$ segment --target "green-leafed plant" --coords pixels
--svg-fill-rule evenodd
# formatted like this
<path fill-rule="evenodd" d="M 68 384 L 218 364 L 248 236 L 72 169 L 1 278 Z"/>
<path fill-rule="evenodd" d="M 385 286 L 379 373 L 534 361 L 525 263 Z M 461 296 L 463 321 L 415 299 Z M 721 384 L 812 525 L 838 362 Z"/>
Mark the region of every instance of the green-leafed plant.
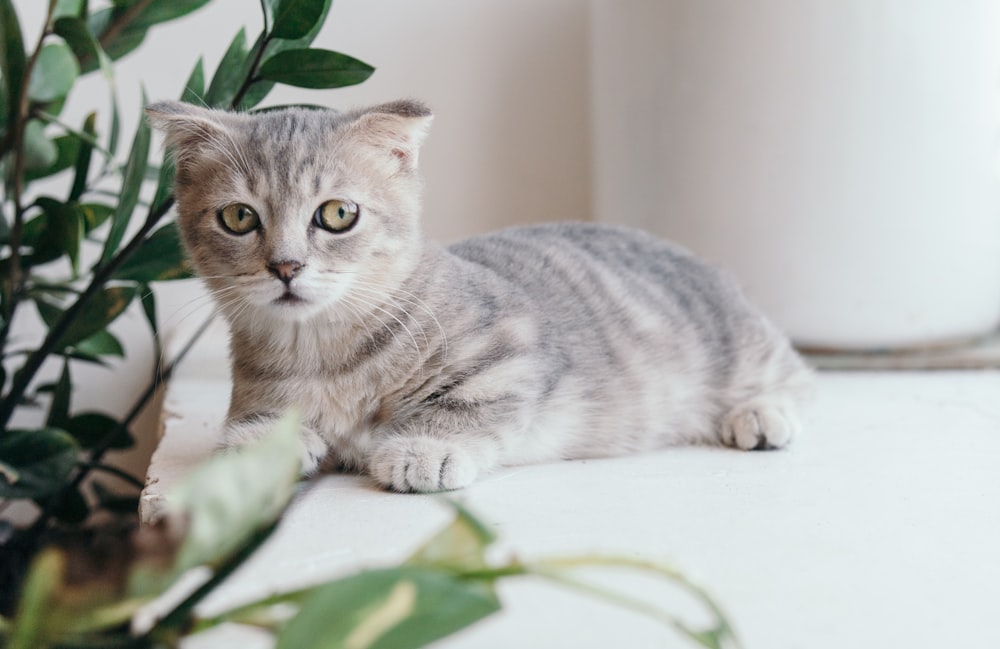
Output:
<path fill-rule="evenodd" d="M 141 481 L 103 463 L 106 452 L 132 446 L 131 424 L 171 368 L 155 374 L 130 411 L 122 419 L 98 412 L 78 412 L 73 405 L 73 370 L 80 362 L 105 365 L 125 351 L 108 327 L 134 302 L 142 303 L 158 351 L 156 305 L 150 284 L 187 277 L 175 224 L 167 218 L 171 205 L 172 166 L 167 160 L 150 165 L 150 130 L 137 105 L 138 125 L 127 152 L 122 152 L 114 73 L 115 61 L 140 46 L 148 30 L 200 8 L 210 0 L 47 0 L 42 32 L 28 44 L 11 0 L 0 0 L 0 174 L 4 180 L 0 207 L 0 533 L 0 612 L 8 613 L 29 560 L 45 536 L 93 520 L 95 512 L 134 512 Z M 260 0 L 265 26 L 252 45 L 241 28 L 212 76 L 207 78 L 202 60 L 196 62 L 180 97 L 213 107 L 248 110 L 260 103 L 277 82 L 322 89 L 363 82 L 374 70 L 365 63 L 336 52 L 309 48 L 330 9 L 330 0 Z M 68 124 L 61 116 L 78 78 L 96 72 L 106 80 L 110 98 L 101 132 L 97 110 L 90 111 L 79 125 Z M 15 500 L 34 503 L 34 520 L 16 527 L 2 516 Z M 34 338 L 15 324 L 33 309 L 47 327 Z M 122 498 L 98 480 L 85 480 L 95 472 L 131 488 L 133 495 Z M 38 379 L 46 367 L 56 381 Z M 38 191 L 36 181 L 54 179 Z"/>
<path fill-rule="evenodd" d="M 68 542 L 43 550 L 33 563 L 16 616 L 0 623 L 7 649 L 134 647 L 170 647 L 186 634 L 201 632 L 224 623 L 248 624 L 274 633 L 276 649 L 399 649 L 420 647 L 483 620 L 502 607 L 495 588 L 499 580 L 535 578 L 586 592 L 662 621 L 697 646 L 720 649 L 740 647 L 727 620 L 710 596 L 668 566 L 619 557 L 588 556 L 529 561 L 488 562 L 485 553 L 495 536 L 469 512 L 455 503 L 455 521 L 427 540 L 402 565 L 365 571 L 242 606 L 208 618 L 198 617 L 195 606 L 250 556 L 274 531 L 296 490 L 299 471 L 297 421 L 289 416 L 267 438 L 238 452 L 214 458 L 193 471 L 163 504 L 159 522 L 143 529 L 127 542 L 118 537 L 113 551 L 80 550 L 94 545 Z M 704 607 L 711 621 L 705 628 L 693 628 L 664 609 L 627 595 L 609 592 L 580 580 L 576 573 L 587 566 L 639 570 L 674 583 Z M 178 580 L 186 574 L 187 589 L 178 592 Z M 170 599 L 158 598 L 171 585 Z"/>

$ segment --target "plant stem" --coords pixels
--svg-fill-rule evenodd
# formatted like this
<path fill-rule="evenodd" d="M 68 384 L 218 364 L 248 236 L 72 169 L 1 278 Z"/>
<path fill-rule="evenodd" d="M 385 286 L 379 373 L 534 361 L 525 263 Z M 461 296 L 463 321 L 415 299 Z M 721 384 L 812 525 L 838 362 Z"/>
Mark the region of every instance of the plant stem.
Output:
<path fill-rule="evenodd" d="M 83 463 L 77 466 L 82 471 L 96 471 L 103 472 L 116 477 L 134 487 L 141 489 L 145 487 L 144 482 L 132 475 L 114 466 L 93 462 Z"/>
<path fill-rule="evenodd" d="M 679 585 L 697 598 L 714 616 L 717 624 L 716 629 L 730 640 L 734 649 L 741 649 L 742 645 L 736 635 L 731 624 L 725 614 L 706 591 L 673 568 L 664 564 L 625 557 L 586 556 L 549 559 L 526 566 L 526 574 L 533 574 L 616 602 L 626 607 L 664 621 L 689 638 L 702 642 L 702 638 L 678 619 L 663 611 L 640 601 L 575 580 L 565 575 L 564 570 L 588 567 L 603 567 L 626 568 L 655 573 Z"/>
<path fill-rule="evenodd" d="M 45 21 L 34 49 L 26 62 L 18 98 L 18 105 L 11 131 L 12 135 L 11 144 L 14 154 L 14 162 L 10 181 L 14 214 L 14 219 L 10 233 L 9 244 L 11 252 L 9 281 L 4 287 L 5 295 L 3 316 L 5 323 L 4 329 L 0 334 L 0 348 L 5 347 L 10 322 L 12 321 L 20 301 L 21 288 L 23 284 L 20 247 L 23 236 L 25 206 L 23 202 L 25 163 L 24 136 L 29 118 L 30 99 L 28 93 L 31 77 L 41 51 L 45 39 L 51 32 L 51 25 L 57 0 L 49 0 Z"/>
<path fill-rule="evenodd" d="M 237 109 L 244 96 L 249 90 L 251 86 L 257 79 L 256 73 L 262 61 L 264 54 L 272 39 L 271 33 L 267 29 L 265 11 L 265 28 L 262 34 L 262 40 L 261 45 L 256 53 L 248 72 L 230 105 L 230 109 Z"/>

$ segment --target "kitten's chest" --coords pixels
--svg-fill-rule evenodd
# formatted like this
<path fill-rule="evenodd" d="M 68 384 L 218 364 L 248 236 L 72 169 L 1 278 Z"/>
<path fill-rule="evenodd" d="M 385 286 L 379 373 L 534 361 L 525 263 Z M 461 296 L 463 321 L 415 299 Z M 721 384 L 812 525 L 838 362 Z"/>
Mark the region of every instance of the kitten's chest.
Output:
<path fill-rule="evenodd" d="M 328 343 L 290 346 L 269 359 L 258 356 L 234 364 L 234 370 L 246 380 L 263 382 L 266 386 L 263 391 L 270 394 L 278 405 L 298 408 L 305 422 L 331 441 L 356 436 L 389 420 L 401 396 L 413 390 L 419 381 L 421 369 L 397 354 L 371 352 L 342 344 L 336 346 Z"/>

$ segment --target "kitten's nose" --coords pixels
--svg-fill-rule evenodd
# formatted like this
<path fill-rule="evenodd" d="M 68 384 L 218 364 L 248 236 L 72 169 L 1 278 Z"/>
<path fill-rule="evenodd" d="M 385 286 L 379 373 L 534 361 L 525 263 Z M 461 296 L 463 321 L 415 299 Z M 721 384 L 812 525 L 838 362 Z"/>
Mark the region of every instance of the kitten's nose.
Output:
<path fill-rule="evenodd" d="M 303 266 L 303 264 L 296 261 L 285 260 L 281 261 L 275 261 L 269 262 L 267 266 L 268 270 L 285 284 L 289 285 L 294 277 L 295 277 Z"/>

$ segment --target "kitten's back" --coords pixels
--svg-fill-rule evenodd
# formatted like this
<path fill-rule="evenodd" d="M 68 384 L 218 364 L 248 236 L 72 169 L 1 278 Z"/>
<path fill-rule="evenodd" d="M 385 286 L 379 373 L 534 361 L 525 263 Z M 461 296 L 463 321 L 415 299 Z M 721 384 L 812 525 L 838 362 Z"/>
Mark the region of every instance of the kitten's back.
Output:
<path fill-rule="evenodd" d="M 637 230 L 593 224 L 559 223 L 510 229 L 469 239 L 450 246 L 449 252 L 493 272 L 509 282 L 541 320 L 544 362 L 537 367 L 547 385 L 559 386 L 550 393 L 550 418 L 541 418 L 538 426 L 565 426 L 567 416 L 575 425 L 601 429 L 579 437 L 573 455 L 599 455 L 634 451 L 678 442 L 731 441 L 719 438 L 728 413 L 759 395 L 779 393 L 793 399 L 808 380 L 808 371 L 782 335 L 743 296 L 731 279 L 680 247 Z"/>

